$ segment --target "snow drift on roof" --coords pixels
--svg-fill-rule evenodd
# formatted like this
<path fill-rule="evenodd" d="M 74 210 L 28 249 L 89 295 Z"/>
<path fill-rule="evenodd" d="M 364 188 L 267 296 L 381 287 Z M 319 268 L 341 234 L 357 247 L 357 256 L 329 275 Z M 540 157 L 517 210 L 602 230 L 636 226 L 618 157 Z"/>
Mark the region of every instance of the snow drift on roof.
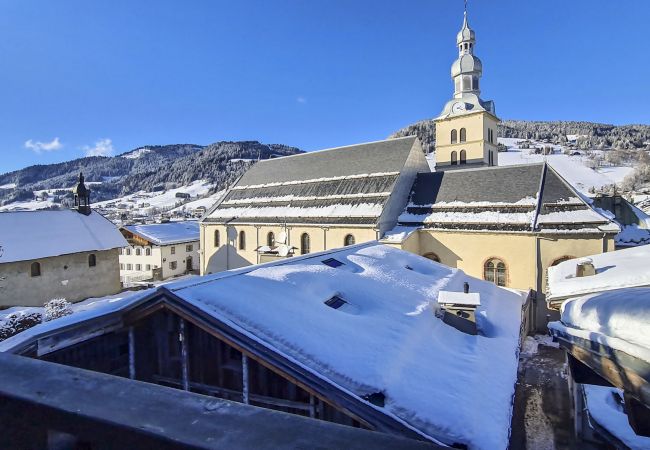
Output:
<path fill-rule="evenodd" d="M 122 247 L 128 245 L 118 229 L 109 221 L 97 212 L 92 212 L 87 216 L 72 210 L 61 210 L 57 211 L 41 211 L 7 212 L 0 213 L 0 263 L 30 260 L 80 252 L 99 251 Z"/>
<path fill-rule="evenodd" d="M 518 337 L 522 295 L 465 275 L 462 271 L 432 262 L 416 255 L 370 242 L 326 254 L 295 258 L 242 271 L 238 275 L 218 274 L 204 277 L 202 282 L 188 282 L 170 286 L 175 294 L 261 343 L 295 361 L 314 373 L 359 396 L 382 391 L 386 396 L 385 412 L 430 436 L 443 436 L 450 442 L 465 442 L 472 448 L 507 448 L 512 397 L 516 378 Z M 464 281 L 469 282 L 471 291 L 482 295 L 477 315 L 485 336 L 466 335 L 436 318 L 432 311 L 440 290 L 462 291 Z M 349 304 L 337 311 L 323 303 L 337 294 Z M 334 257 L 345 264 L 335 268 L 326 266 L 321 260 Z"/>
<path fill-rule="evenodd" d="M 172 222 L 156 224 L 136 225 L 125 226 L 124 228 L 133 233 L 157 245 L 164 245 L 194 241 L 199 241 L 199 225 L 197 221 L 180 221 L 178 222 Z"/>
<path fill-rule="evenodd" d="M 576 267 L 579 259 L 568 260 L 548 269 L 548 278 L 547 299 L 551 301 L 569 297 L 627 287 L 650 286 L 650 272 L 649 268 L 650 256 L 650 245 L 626 249 L 590 256 L 596 270 L 596 275 L 581 277 L 576 277 Z"/>

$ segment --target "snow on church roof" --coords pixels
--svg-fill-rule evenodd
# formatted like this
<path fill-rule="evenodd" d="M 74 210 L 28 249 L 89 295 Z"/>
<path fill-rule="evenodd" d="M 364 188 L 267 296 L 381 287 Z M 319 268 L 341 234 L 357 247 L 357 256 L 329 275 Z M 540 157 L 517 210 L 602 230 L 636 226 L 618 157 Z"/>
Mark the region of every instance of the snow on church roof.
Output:
<path fill-rule="evenodd" d="M 466 443 L 471 449 L 507 448 L 516 375 L 522 294 L 468 276 L 463 272 L 406 252 L 372 242 L 335 250 L 301 256 L 173 283 L 166 286 L 176 297 L 252 339 L 261 346 L 292 361 L 314 376 L 423 435 L 449 443 Z M 482 299 L 476 315 L 484 335 L 473 336 L 462 333 L 436 317 L 432 310 L 441 290 L 462 291 L 464 282 L 469 282 L 471 292 L 479 293 Z M 26 331 L 32 339 L 57 327 L 56 320 Z M 366 394 L 382 392 L 386 399 L 384 407 L 374 406 L 362 399 Z M 20 334 L 0 344 L 0 350 L 10 350 L 21 343 Z M 324 303 L 335 295 L 348 302 L 336 310 Z M 343 264 L 335 268 L 325 265 L 322 261 L 334 258 Z M 143 298 L 136 297 L 121 304 L 125 310 Z M 68 328 L 74 315 L 59 319 Z M 114 304 L 110 304 L 108 312 L 114 314 Z"/>
<path fill-rule="evenodd" d="M 130 232 L 139 236 L 156 245 L 166 245 L 178 243 L 190 242 L 199 240 L 199 225 L 197 221 L 180 221 L 176 222 L 172 222 L 156 224 L 132 225 L 122 227 Z"/>
<path fill-rule="evenodd" d="M 100 214 L 93 211 L 88 217 L 74 210 L 58 210 L 56 211 L 34 211 L 4 212 L 0 213 L 0 263 L 31 260 L 81 252 L 108 250 L 128 245 L 116 226 Z"/>
<path fill-rule="evenodd" d="M 414 147 L 419 147 L 416 137 L 393 139 L 294 155 L 286 157 L 260 161 L 248 170 L 228 192 L 225 197 L 207 213 L 203 221 L 224 223 L 251 222 L 280 222 L 336 224 L 373 224 L 377 222 Z"/>

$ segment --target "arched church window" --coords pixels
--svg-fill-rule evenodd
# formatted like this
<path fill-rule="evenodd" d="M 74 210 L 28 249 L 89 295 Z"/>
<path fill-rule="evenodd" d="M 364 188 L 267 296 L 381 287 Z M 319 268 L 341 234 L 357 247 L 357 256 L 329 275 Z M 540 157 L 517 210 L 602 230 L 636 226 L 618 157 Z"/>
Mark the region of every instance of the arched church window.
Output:
<path fill-rule="evenodd" d="M 267 235 L 267 246 L 272 247 L 275 245 L 275 237 L 273 232 L 269 232 Z"/>
<path fill-rule="evenodd" d="M 465 151 L 464 149 L 460 151 L 460 164 L 466 164 L 466 149 Z"/>
<path fill-rule="evenodd" d="M 457 165 L 457 153 L 456 151 L 452 151 L 451 154 L 451 165 Z"/>
<path fill-rule="evenodd" d="M 308 233 L 303 233 L 301 236 L 301 254 L 308 254 L 310 251 L 310 238 Z"/>
<path fill-rule="evenodd" d="M 562 257 L 557 259 L 552 262 L 550 266 L 555 266 L 565 261 L 576 258 L 572 256 L 564 256 Z"/>
<path fill-rule="evenodd" d="M 479 90 L 479 78 L 475 76 L 472 78 L 473 90 Z"/>
<path fill-rule="evenodd" d="M 349 234 L 345 236 L 344 241 L 344 246 L 347 246 L 354 245 L 356 241 L 355 240 L 354 236 L 351 234 Z"/>
<path fill-rule="evenodd" d="M 466 142 L 466 130 L 465 128 L 461 128 L 460 131 L 460 142 Z"/>
<path fill-rule="evenodd" d="M 242 229 L 239 234 L 239 250 L 245 250 L 246 246 L 246 236 L 244 231 Z"/>
<path fill-rule="evenodd" d="M 494 283 L 498 286 L 506 286 L 507 272 L 506 266 L 504 262 L 497 258 L 491 258 L 485 262 L 484 267 L 484 278 L 486 281 L 490 281 Z"/>
<path fill-rule="evenodd" d="M 458 134 L 456 129 L 452 129 L 454 130 L 451 130 L 451 142 L 452 144 L 457 143 L 457 134 Z"/>
<path fill-rule="evenodd" d="M 39 262 L 33 262 L 30 267 L 31 275 L 32 277 L 36 277 L 41 275 L 41 266 Z"/>

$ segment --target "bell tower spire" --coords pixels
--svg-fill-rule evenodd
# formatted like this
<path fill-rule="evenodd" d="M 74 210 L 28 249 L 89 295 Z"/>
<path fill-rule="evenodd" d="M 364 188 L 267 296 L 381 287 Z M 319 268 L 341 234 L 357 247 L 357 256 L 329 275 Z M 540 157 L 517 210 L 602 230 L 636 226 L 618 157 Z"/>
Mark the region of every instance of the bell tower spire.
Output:
<path fill-rule="evenodd" d="M 498 160 L 496 134 L 498 119 L 495 111 L 494 102 L 481 100 L 480 80 L 482 76 L 482 62 L 475 54 L 476 34 L 469 24 L 467 8 L 467 0 L 465 0 L 462 26 L 456 37 L 458 56 L 451 66 L 451 76 L 454 87 L 453 97 L 445 105 L 440 115 L 435 119 L 436 127 L 436 166 L 441 169 L 446 166 L 479 165 L 498 165 Z"/>

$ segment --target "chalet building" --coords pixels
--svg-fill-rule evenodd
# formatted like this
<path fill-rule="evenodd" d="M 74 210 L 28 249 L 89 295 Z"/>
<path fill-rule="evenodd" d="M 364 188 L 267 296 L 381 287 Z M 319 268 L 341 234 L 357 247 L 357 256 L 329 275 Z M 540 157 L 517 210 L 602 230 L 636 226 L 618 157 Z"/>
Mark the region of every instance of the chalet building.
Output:
<path fill-rule="evenodd" d="M 461 448 L 507 448 L 513 397 L 517 374 L 517 357 L 522 319 L 521 307 L 527 293 L 504 289 L 404 251 L 372 242 L 329 251 L 314 253 L 171 283 L 153 290 L 137 292 L 118 301 L 96 302 L 96 306 L 62 319 L 41 324 L 0 343 L 1 351 L 124 377 L 321 420 Z M 476 334 L 467 334 L 433 313 L 443 294 L 469 297 L 476 308 Z"/>
<path fill-rule="evenodd" d="M 14 306 L 41 306 L 50 299 L 61 298 L 73 302 L 92 297 L 100 297 L 116 293 L 121 290 L 118 261 L 119 248 L 125 246 L 126 242 L 116 227 L 106 218 L 90 209 L 90 190 L 85 187 L 82 174 L 75 190 L 75 210 L 7 212 L 0 213 L 0 308 Z"/>
<path fill-rule="evenodd" d="M 119 250 L 119 262 L 120 278 L 124 284 L 141 281 L 154 280 L 163 280 L 188 273 L 199 272 L 199 226 L 197 221 L 184 221 L 153 224 L 124 226 L 120 230 L 129 245 Z"/>

